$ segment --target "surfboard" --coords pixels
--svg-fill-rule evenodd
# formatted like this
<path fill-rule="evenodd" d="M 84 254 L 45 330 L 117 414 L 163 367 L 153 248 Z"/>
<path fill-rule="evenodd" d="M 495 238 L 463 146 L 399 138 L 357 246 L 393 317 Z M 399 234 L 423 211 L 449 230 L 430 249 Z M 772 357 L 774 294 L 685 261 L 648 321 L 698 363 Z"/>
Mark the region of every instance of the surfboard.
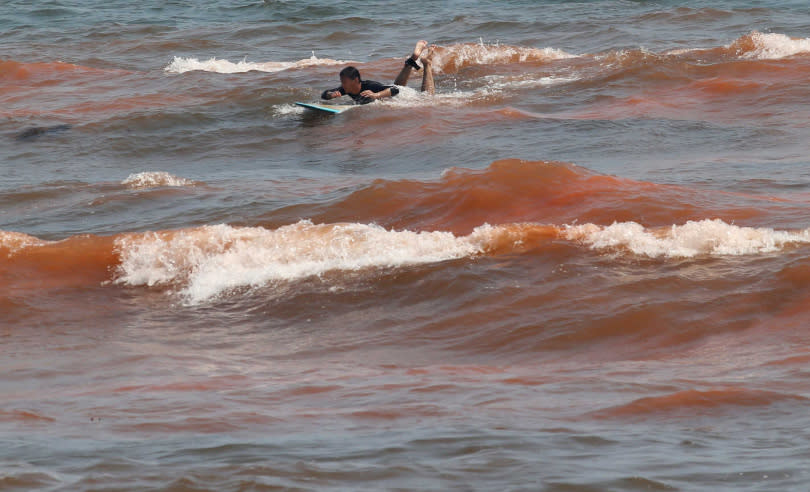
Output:
<path fill-rule="evenodd" d="M 295 102 L 296 105 L 301 106 L 308 109 L 330 113 L 338 114 L 350 109 L 357 107 L 357 105 L 323 105 L 311 103 Z"/>

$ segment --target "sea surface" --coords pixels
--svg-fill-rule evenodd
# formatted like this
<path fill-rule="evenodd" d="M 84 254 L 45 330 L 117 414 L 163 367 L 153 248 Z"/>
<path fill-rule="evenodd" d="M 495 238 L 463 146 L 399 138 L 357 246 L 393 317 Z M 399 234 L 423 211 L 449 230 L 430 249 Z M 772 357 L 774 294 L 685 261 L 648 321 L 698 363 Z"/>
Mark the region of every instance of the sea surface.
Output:
<path fill-rule="evenodd" d="M 810 9 L 807 1 L 527 1 L 145 0 L 13 0 L 0 3 L 0 491 L 348 491 L 365 490 L 584 491 L 806 491 L 810 485 Z M 368 79 L 391 83 L 418 39 L 432 42 L 437 94 L 422 94 L 418 72 L 397 97 L 334 115 L 316 114 L 295 105 L 339 84 L 337 72 L 351 63 Z"/>

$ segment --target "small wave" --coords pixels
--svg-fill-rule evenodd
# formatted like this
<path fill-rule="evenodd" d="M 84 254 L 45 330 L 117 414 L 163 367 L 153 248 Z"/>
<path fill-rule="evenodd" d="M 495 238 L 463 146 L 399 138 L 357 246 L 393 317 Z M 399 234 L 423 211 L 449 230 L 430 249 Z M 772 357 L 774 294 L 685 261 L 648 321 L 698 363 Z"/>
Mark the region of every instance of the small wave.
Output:
<path fill-rule="evenodd" d="M 172 62 L 163 69 L 167 72 L 180 74 L 191 71 L 202 71 L 226 74 L 241 73 L 252 71 L 268 72 L 272 73 L 290 69 L 315 66 L 348 64 L 352 62 L 330 59 L 320 59 L 313 54 L 310 58 L 292 62 L 265 62 L 259 63 L 243 60 L 235 63 L 227 60 L 212 58 L 202 61 L 196 58 L 185 58 L 175 56 Z"/>
<path fill-rule="evenodd" d="M 670 10 L 655 11 L 643 14 L 637 18 L 641 21 L 658 21 L 668 23 L 683 23 L 691 25 L 697 22 L 701 22 L 705 23 L 727 18 L 734 15 L 733 11 L 725 10 L 714 8 L 701 8 L 680 7 Z"/>
<path fill-rule="evenodd" d="M 42 244 L 42 240 L 26 234 L 16 232 L 0 230 L 0 252 L 5 254 L 11 256 L 18 251 L 34 245 Z"/>
<path fill-rule="evenodd" d="M 638 49 L 627 49 L 613 50 L 603 53 L 593 55 L 593 59 L 602 66 L 609 69 L 620 69 L 618 68 L 630 69 L 646 67 L 653 68 L 668 63 L 667 56 L 675 53 L 671 51 L 662 55 L 643 48 Z"/>
<path fill-rule="evenodd" d="M 4 60 L 0 59 L 0 80 L 16 82 L 42 79 L 49 81 L 54 79 L 58 80 L 66 77 L 75 76 L 81 76 L 87 74 L 105 75 L 116 74 L 123 74 L 128 72 L 121 70 L 105 70 L 67 63 L 58 61 L 54 62 L 43 62 L 25 63 L 12 60 Z"/>
<path fill-rule="evenodd" d="M 662 414 L 675 414 L 687 411 L 691 417 L 696 413 L 713 413 L 722 407 L 747 407 L 766 406 L 785 401 L 806 401 L 806 398 L 799 395 L 780 393 L 769 391 L 731 387 L 706 390 L 686 390 L 661 396 L 642 398 L 626 404 L 598 411 L 591 414 L 596 417 L 606 418 L 629 417 L 641 417 Z"/>
<path fill-rule="evenodd" d="M 42 422 L 55 422 L 54 418 L 29 410 L 16 409 L 11 411 L 4 410 L 0 410 L 0 422 L 33 422 L 37 421 Z"/>
<path fill-rule="evenodd" d="M 790 244 L 810 243 L 810 229 L 795 232 L 774 230 L 769 228 L 742 227 L 729 224 L 719 219 L 690 221 L 682 225 L 674 225 L 669 228 L 648 230 L 636 222 L 615 223 L 609 226 L 600 226 L 588 224 L 567 227 L 563 234 L 567 239 L 580 241 L 594 249 L 625 249 L 635 254 L 654 258 L 658 257 L 687 258 L 703 255 L 725 256 L 730 255 L 748 255 L 775 252 Z"/>
<path fill-rule="evenodd" d="M 784 34 L 774 33 L 766 33 L 754 32 L 746 36 L 742 37 L 727 47 L 740 57 L 748 59 L 771 60 L 784 58 L 803 53 L 810 53 L 810 38 L 795 39 Z"/>
<path fill-rule="evenodd" d="M 528 232 L 520 226 L 480 226 L 467 236 L 458 236 L 446 231 L 421 232 L 388 230 L 380 226 L 354 223 L 316 225 L 308 220 L 273 230 L 256 227 L 209 226 L 173 232 L 119 237 L 115 243 L 121 259 L 116 280 L 119 284 L 137 286 L 173 285 L 180 287 L 180 293 L 192 303 L 201 302 L 237 288 L 262 286 L 270 282 L 292 280 L 321 275 L 331 271 L 355 271 L 370 268 L 388 268 L 439 262 L 473 256 L 518 244 L 529 235 L 557 235 L 556 227 L 528 226 Z"/>
<path fill-rule="evenodd" d="M 175 187 L 192 186 L 196 184 L 194 181 L 172 175 L 169 172 L 143 172 L 131 174 L 120 183 L 130 188 L 135 189 L 161 187 Z"/>
<path fill-rule="evenodd" d="M 804 53 L 810 53 L 810 38 L 793 38 L 787 35 L 779 33 L 763 33 L 755 31 L 738 38 L 728 45 L 711 47 L 695 48 L 677 48 L 658 53 L 651 52 L 643 49 L 610 51 L 604 54 L 594 55 L 595 60 L 612 64 L 635 65 L 643 64 L 654 65 L 671 62 L 670 57 L 684 57 L 691 58 L 697 55 L 701 61 L 705 61 L 706 57 L 718 56 L 739 58 L 745 60 L 769 60 L 780 59 Z"/>
<path fill-rule="evenodd" d="M 494 44 L 470 43 L 436 47 L 433 59 L 434 69 L 440 73 L 453 73 L 470 66 L 498 64 L 536 62 L 548 62 L 561 59 L 572 58 L 577 56 L 555 48 L 534 48 Z"/>

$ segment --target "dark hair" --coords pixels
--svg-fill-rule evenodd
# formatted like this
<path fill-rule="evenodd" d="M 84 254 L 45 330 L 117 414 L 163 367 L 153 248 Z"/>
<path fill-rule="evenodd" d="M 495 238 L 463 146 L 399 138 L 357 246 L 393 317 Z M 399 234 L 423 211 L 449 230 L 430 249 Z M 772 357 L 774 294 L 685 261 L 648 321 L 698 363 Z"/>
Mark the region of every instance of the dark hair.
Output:
<path fill-rule="evenodd" d="M 340 74 L 339 74 L 341 78 L 356 79 L 361 82 L 360 72 L 354 66 L 349 66 L 341 70 Z"/>

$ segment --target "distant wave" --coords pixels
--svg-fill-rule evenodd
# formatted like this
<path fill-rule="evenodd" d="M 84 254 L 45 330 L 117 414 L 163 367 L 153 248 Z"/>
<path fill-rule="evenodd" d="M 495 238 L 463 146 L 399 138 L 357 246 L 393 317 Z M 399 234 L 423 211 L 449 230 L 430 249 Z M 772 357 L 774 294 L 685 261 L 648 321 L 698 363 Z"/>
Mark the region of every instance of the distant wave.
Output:
<path fill-rule="evenodd" d="M 132 189 L 142 188 L 163 187 L 177 187 L 190 186 L 196 184 L 194 181 L 184 178 L 175 176 L 169 173 L 160 171 L 161 172 L 143 172 L 131 174 L 120 183 Z"/>
<path fill-rule="evenodd" d="M 790 244 L 810 243 L 810 229 L 795 232 L 779 231 L 768 228 L 742 227 L 730 224 L 718 219 L 708 220 L 690 221 L 682 225 L 674 225 L 668 228 L 647 229 L 635 222 L 615 223 L 609 226 L 600 226 L 589 224 L 566 227 L 563 236 L 569 239 L 581 241 L 595 249 L 624 249 L 635 254 L 651 257 L 661 257 L 684 258 L 702 255 L 745 255 L 775 252 Z"/>
<path fill-rule="evenodd" d="M 244 60 L 235 63 L 227 60 L 213 58 L 203 61 L 196 58 L 185 58 L 175 56 L 172 62 L 163 69 L 167 72 L 180 74 L 191 71 L 203 71 L 227 74 L 234 73 L 242 73 L 252 71 L 271 72 L 277 72 L 290 69 L 317 66 L 346 64 L 351 62 L 331 59 L 320 59 L 313 54 L 310 58 L 292 62 L 248 62 Z"/>
<path fill-rule="evenodd" d="M 785 393 L 739 387 L 724 387 L 704 390 L 696 390 L 692 389 L 656 396 L 638 399 L 629 403 L 596 411 L 589 415 L 599 418 L 641 418 L 664 414 L 676 415 L 680 414 L 693 418 L 695 414 L 716 414 L 724 409 L 731 410 L 737 407 L 751 407 L 766 406 L 787 401 L 805 402 L 806 398 L 797 394 Z"/>
<path fill-rule="evenodd" d="M 537 48 L 482 43 L 467 43 L 436 47 L 433 59 L 433 65 L 437 72 L 454 73 L 466 67 L 480 65 L 516 63 L 526 63 L 530 62 L 541 63 L 562 59 L 578 57 L 562 50 L 554 48 Z"/>
<path fill-rule="evenodd" d="M 89 75 L 103 76 L 128 74 L 129 72 L 119 69 L 101 69 L 58 61 L 52 62 L 21 62 L 13 60 L 7 60 L 0 59 L 0 80 L 19 82 L 23 81 L 36 82 L 44 81 L 51 84 L 53 80 L 58 80 L 81 77 Z"/>
<path fill-rule="evenodd" d="M 745 60 L 770 60 L 781 59 L 804 53 L 810 53 L 810 38 L 793 38 L 787 35 L 779 33 L 763 33 L 754 31 L 736 39 L 729 44 L 721 47 L 688 49 L 673 49 L 662 54 L 666 55 L 675 56 L 693 54 L 710 55 L 714 53 L 722 56 L 739 58 Z"/>
<path fill-rule="evenodd" d="M 746 36 L 741 37 L 729 46 L 728 48 L 743 58 L 764 60 L 769 59 L 779 59 L 788 57 L 803 53 L 810 53 L 810 38 L 792 38 L 784 34 L 774 33 L 766 33 L 754 32 Z"/>

